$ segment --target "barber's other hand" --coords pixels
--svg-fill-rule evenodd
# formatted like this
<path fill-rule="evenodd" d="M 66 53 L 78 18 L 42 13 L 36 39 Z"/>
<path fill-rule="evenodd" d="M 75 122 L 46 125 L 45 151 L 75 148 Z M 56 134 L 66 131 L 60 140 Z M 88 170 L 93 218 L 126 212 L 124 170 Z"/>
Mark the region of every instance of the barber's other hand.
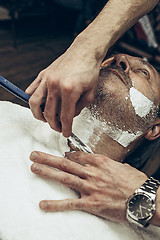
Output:
<path fill-rule="evenodd" d="M 40 152 L 33 152 L 30 157 L 33 162 L 34 162 L 31 167 L 32 172 L 40 176 L 60 183 L 75 190 L 79 193 L 80 197 L 79 199 L 51 200 L 45 200 L 40 202 L 40 208 L 45 211 L 49 211 L 80 210 L 108 219 L 118 222 L 126 222 L 126 201 L 133 192 L 144 183 L 147 178 L 145 174 L 135 169 L 127 164 L 123 164 L 112 160 L 106 157 L 99 155 L 80 152 L 66 153 L 66 158 L 57 157 Z M 52 168 L 54 168 L 61 170 L 59 171 Z"/>
<path fill-rule="evenodd" d="M 48 67 L 40 72 L 36 79 L 33 82 L 26 90 L 26 93 L 32 96 L 29 101 L 30 108 L 35 118 L 49 123 L 50 127 L 57 131 L 61 131 L 65 137 L 69 137 L 71 133 L 72 123 L 74 116 L 78 115 L 82 109 L 84 107 L 90 104 L 94 99 L 95 91 L 100 68 L 101 61 L 99 62 L 91 51 L 87 50 L 87 46 L 80 45 L 73 44 L 68 50 Z M 43 114 L 40 105 L 45 101 L 45 108 Z M 58 112 L 60 117 L 60 123 L 57 119 L 57 116 Z"/>

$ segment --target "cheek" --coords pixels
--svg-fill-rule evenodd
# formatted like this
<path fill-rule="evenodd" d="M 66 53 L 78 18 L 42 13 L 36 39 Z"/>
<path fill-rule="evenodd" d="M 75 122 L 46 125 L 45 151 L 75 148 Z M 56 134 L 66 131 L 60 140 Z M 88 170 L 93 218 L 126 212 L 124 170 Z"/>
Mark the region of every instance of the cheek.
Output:
<path fill-rule="evenodd" d="M 130 90 L 130 99 L 134 108 L 136 115 L 137 115 L 142 118 L 146 117 L 151 111 L 152 109 L 153 111 L 155 107 L 153 102 L 150 100 L 139 91 L 135 88 L 133 86 Z"/>
<path fill-rule="evenodd" d="M 132 80 L 133 87 L 135 88 L 150 100 L 154 102 L 155 100 L 154 93 L 151 87 L 149 82 L 145 79 L 137 75 L 138 74 L 131 73 L 130 76 Z"/>
<path fill-rule="evenodd" d="M 113 98 L 121 100 L 123 99 L 125 101 L 128 96 L 128 90 L 124 84 L 119 79 L 114 77 L 115 78 L 110 78 L 110 80 L 105 84 L 104 85 L 103 89 L 104 93 L 109 94 Z"/>

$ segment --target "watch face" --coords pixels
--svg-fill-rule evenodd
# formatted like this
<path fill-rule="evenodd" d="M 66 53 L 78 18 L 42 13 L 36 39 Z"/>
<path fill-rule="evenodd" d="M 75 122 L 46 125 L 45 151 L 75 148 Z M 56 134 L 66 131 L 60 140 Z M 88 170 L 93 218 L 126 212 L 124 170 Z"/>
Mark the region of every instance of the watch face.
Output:
<path fill-rule="evenodd" d="M 147 195 L 146 195 L 143 193 L 137 193 L 139 194 L 135 194 L 129 201 L 128 205 L 128 209 L 130 213 L 131 216 L 135 219 L 147 219 L 151 217 L 152 217 L 154 209 L 154 203 L 152 199 Z"/>

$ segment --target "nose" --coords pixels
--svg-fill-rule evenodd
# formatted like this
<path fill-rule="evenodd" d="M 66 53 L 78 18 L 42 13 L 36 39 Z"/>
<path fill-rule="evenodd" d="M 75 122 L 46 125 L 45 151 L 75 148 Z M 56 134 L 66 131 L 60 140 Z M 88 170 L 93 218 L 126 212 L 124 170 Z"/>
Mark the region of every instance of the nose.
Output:
<path fill-rule="evenodd" d="M 129 73 L 130 67 L 131 69 L 130 65 L 129 60 L 126 55 L 118 54 L 120 55 L 116 55 L 114 61 L 114 65 L 117 66 L 121 67 L 124 71 L 125 73 Z"/>

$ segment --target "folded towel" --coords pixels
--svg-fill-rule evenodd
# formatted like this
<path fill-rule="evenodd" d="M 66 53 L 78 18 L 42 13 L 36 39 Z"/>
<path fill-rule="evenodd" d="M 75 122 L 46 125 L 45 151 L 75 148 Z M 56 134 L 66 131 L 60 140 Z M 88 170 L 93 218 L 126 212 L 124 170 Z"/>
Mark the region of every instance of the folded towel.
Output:
<path fill-rule="evenodd" d="M 145 230 L 125 224 L 114 223 L 81 211 L 74 211 L 51 213 L 46 213 L 40 210 L 38 204 L 40 200 L 51 199 L 55 200 L 69 198 L 78 198 L 75 192 L 57 183 L 42 179 L 30 171 L 31 162 L 29 158 L 30 153 L 34 150 L 42 151 L 59 156 L 63 155 L 65 151 L 69 150 L 64 137 L 60 134 L 52 130 L 48 125 L 33 118 L 30 110 L 15 104 L 9 102 L 1 101 L 0 104 L 0 239 L 5 240 L 81 240 L 104 240 L 108 239 L 112 240 L 132 240 L 136 239 L 156 240 L 160 239 L 160 229 L 156 227 L 152 226 Z"/>

